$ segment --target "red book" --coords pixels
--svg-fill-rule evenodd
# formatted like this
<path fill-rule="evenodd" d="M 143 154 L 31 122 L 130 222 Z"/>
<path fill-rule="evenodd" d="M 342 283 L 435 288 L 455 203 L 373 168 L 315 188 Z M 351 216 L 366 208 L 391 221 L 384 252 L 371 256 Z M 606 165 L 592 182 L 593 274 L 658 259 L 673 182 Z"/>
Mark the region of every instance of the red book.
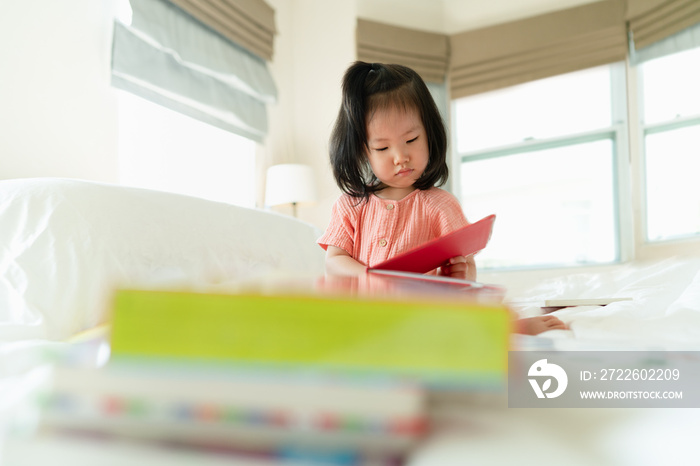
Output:
<path fill-rule="evenodd" d="M 490 238 L 496 215 L 490 215 L 474 223 L 468 225 L 443 236 L 430 241 L 368 269 L 368 273 L 384 273 L 381 271 L 396 271 L 423 274 L 446 264 L 449 259 L 456 256 L 467 256 L 475 253 L 485 248 Z"/>

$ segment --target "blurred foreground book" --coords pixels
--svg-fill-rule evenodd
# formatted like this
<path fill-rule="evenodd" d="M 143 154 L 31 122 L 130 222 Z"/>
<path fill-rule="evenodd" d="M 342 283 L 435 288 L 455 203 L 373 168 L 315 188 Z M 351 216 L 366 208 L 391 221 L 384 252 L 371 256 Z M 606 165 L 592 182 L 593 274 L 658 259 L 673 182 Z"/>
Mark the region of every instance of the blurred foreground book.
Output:
<path fill-rule="evenodd" d="M 55 372 L 53 393 L 45 400 L 45 426 L 189 445 L 275 459 L 328 465 L 399 464 L 429 430 L 425 390 L 475 390 L 502 385 L 505 380 L 510 326 L 509 314 L 501 305 L 441 299 L 401 299 L 293 294 L 227 293 L 202 293 L 175 291 L 123 290 L 116 293 L 110 339 L 111 355 L 108 364 L 98 369 L 59 367 Z"/>
<path fill-rule="evenodd" d="M 424 392 L 417 386 L 404 383 L 367 384 L 335 379 L 312 378 L 284 379 L 236 374 L 221 367 L 182 363 L 164 364 L 145 361 L 111 362 L 99 369 L 60 368 L 55 372 L 51 394 L 44 403 L 44 426 L 86 432 L 191 446 L 215 451 L 285 460 L 296 458 L 323 464 L 397 464 L 426 431 Z"/>
<path fill-rule="evenodd" d="M 503 306 L 441 300 L 370 298 L 355 298 L 301 295 L 222 294 L 137 290 L 122 290 L 117 293 L 112 324 L 111 349 L 113 358 L 143 357 L 211 362 L 224 362 L 237 368 L 278 373 L 303 371 L 374 377 L 409 377 L 427 386 L 472 387 L 501 382 L 506 372 L 510 324 L 509 314 Z"/>

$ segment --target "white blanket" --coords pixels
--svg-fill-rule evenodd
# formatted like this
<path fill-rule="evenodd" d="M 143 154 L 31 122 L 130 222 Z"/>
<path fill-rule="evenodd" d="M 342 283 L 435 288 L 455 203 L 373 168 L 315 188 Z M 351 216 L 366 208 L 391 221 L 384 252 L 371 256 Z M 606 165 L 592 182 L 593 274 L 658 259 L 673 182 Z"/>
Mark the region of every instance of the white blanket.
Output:
<path fill-rule="evenodd" d="M 605 306 L 582 306 L 565 308 L 551 313 L 569 325 L 570 330 L 557 330 L 544 333 L 539 338 L 555 339 L 555 346 L 562 349 L 622 348 L 673 349 L 700 349 L 700 258 L 674 258 L 654 263 L 636 263 L 617 266 L 594 273 L 573 273 L 540 281 L 537 285 L 523 288 L 511 283 L 507 300 L 522 317 L 542 314 L 541 304 L 545 299 L 624 298 L 632 298 L 628 301 L 614 302 Z M 536 343 L 530 339 L 521 339 L 529 344 Z M 563 341 L 573 339 L 578 342 Z"/>

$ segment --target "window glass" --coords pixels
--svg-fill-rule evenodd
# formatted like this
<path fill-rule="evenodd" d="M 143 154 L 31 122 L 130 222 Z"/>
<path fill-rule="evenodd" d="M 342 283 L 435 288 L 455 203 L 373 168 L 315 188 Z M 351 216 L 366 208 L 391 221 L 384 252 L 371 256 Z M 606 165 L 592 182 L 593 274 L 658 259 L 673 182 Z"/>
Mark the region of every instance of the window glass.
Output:
<path fill-rule="evenodd" d="M 645 173 L 646 237 L 648 241 L 659 241 L 691 236 L 700 234 L 700 185 L 697 179 L 700 172 L 700 158 L 698 154 L 698 143 L 700 136 L 700 47 L 646 62 L 640 66 L 642 120 L 644 165 Z"/>
<path fill-rule="evenodd" d="M 549 267 L 607 263 L 619 260 L 619 202 L 616 179 L 619 141 L 623 136 L 618 120 L 625 115 L 617 115 L 613 126 L 613 109 L 620 108 L 626 94 L 620 65 L 614 64 L 557 76 L 455 101 L 456 145 L 460 162 L 459 196 L 468 219 L 474 221 L 490 214 L 497 214 L 494 232 L 488 247 L 476 256 L 479 268 Z"/>
<path fill-rule="evenodd" d="M 457 141 L 457 151 L 461 153 L 471 152 L 491 147 L 505 146 L 533 139 L 544 139 L 609 127 L 611 123 L 611 67 L 605 66 L 553 77 L 457 100 L 454 105 L 457 126 L 460 136 Z"/>
<path fill-rule="evenodd" d="M 247 207 L 255 207 L 255 142 L 196 120 L 128 93 L 119 91 L 119 171 L 121 184 L 185 194 Z"/>
<path fill-rule="evenodd" d="M 700 135 L 700 124 L 694 126 L 647 135 L 645 139 L 646 147 L 646 176 L 647 238 L 652 241 L 671 239 L 700 233 L 700 151 L 699 147 Z"/>
<path fill-rule="evenodd" d="M 645 124 L 652 124 L 672 120 L 676 118 L 700 115 L 700 48 L 697 48 L 649 61 L 641 65 L 642 80 L 643 84 L 642 93 L 644 113 L 643 111 L 643 120 Z"/>
<path fill-rule="evenodd" d="M 488 268 L 531 266 L 555 266 L 610 262 L 616 259 L 616 228 L 613 186 L 613 144 L 609 139 L 589 143 L 481 160 L 462 164 L 461 173 L 461 201 L 468 219 L 474 221 L 493 213 L 497 216 L 489 246 L 476 256 L 478 266 Z"/>

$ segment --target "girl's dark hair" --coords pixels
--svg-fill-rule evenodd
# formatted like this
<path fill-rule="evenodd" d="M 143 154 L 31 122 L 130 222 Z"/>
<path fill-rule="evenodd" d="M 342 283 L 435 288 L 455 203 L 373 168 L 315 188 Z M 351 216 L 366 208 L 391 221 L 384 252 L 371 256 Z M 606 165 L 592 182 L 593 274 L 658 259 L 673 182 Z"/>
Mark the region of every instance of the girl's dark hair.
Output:
<path fill-rule="evenodd" d="M 368 63 L 357 61 L 347 69 L 342 82 L 342 103 L 329 141 L 330 160 L 336 182 L 342 191 L 354 197 L 365 199 L 372 193 L 384 188 L 372 172 L 367 155 L 368 148 L 366 124 L 370 116 L 378 110 L 396 107 L 406 110 L 417 110 L 419 114 L 426 132 L 429 154 L 429 160 L 425 171 L 415 184 L 416 188 L 424 190 L 444 184 L 448 177 L 448 169 L 446 161 L 447 141 L 445 126 L 435 103 L 424 82 L 417 73 L 408 67 L 392 64 Z"/>

